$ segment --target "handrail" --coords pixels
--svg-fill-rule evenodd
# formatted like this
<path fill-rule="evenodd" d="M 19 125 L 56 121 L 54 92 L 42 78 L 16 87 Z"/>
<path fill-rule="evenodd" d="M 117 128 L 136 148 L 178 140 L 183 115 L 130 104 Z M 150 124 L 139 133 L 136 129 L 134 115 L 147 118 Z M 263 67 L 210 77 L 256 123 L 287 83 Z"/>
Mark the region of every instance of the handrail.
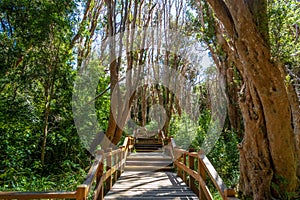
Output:
<path fill-rule="evenodd" d="M 105 152 L 102 150 L 96 152 L 96 156 L 95 160 L 90 169 L 83 184 L 79 185 L 75 191 L 59 192 L 0 192 L 0 199 L 63 199 L 67 198 L 69 199 L 86 200 L 92 187 L 95 180 L 96 182 L 93 195 L 95 200 L 100 200 L 104 198 L 104 194 L 110 190 L 113 184 L 120 176 L 124 169 L 125 164 L 128 153 L 130 151 L 133 149 L 133 142 L 134 142 L 132 137 L 126 137 L 124 141 L 122 146 L 115 150 L 109 149 Z"/>
<path fill-rule="evenodd" d="M 51 199 L 66 199 L 64 198 L 72 199 L 76 199 L 76 191 L 71 191 L 73 192 L 0 192 L 0 199 Z"/>
<path fill-rule="evenodd" d="M 174 165 L 177 170 L 177 175 L 182 178 L 185 183 L 194 191 L 201 200 L 211 200 L 213 199 L 212 195 L 207 186 L 206 181 L 206 174 L 210 178 L 215 187 L 221 195 L 222 199 L 227 200 L 237 200 L 236 196 L 236 192 L 232 189 L 227 188 L 227 187 L 209 160 L 206 156 L 203 151 L 193 152 L 189 152 L 180 148 L 176 147 L 175 140 L 172 138 L 168 139 L 169 143 L 168 147 L 170 150 L 171 156 L 173 156 Z M 195 181 L 198 181 L 198 187 L 196 186 Z"/>

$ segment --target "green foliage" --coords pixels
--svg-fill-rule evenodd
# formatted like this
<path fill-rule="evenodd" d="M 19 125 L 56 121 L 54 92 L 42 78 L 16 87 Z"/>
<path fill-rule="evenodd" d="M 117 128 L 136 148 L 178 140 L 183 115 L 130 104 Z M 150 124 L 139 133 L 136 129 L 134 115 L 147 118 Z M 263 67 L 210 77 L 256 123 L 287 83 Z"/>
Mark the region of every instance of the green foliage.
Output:
<path fill-rule="evenodd" d="M 67 160 L 63 164 L 67 162 L 73 167 L 64 165 L 60 166 L 63 171 L 61 169 L 60 172 L 62 174 L 55 174 L 43 175 L 36 173 L 35 168 L 27 168 L 20 171 L 14 171 L 14 169 L 7 170 L 6 173 L 0 175 L 1 180 L 4 176 L 6 180 L 1 183 L 0 188 L 1 191 L 65 191 L 69 190 L 70 191 L 75 190 L 78 185 L 82 183 L 86 173 L 79 165 Z"/>
<path fill-rule="evenodd" d="M 282 62 L 287 63 L 300 62 L 299 58 L 300 52 L 300 47 L 299 36 L 300 32 L 299 28 L 300 22 L 300 6 L 299 2 L 292 0 L 285 1 L 281 0 L 272 0 L 269 4 L 269 26 L 270 40 L 272 52 L 275 60 L 279 60 Z"/>
<path fill-rule="evenodd" d="M 200 41 L 205 43 L 213 48 L 217 45 L 216 40 L 215 29 L 215 25 L 214 18 L 210 9 L 209 4 L 205 1 L 200 1 L 190 0 L 189 3 L 191 7 L 195 10 L 200 9 L 199 4 L 200 6 L 200 2 L 202 6 L 201 12 L 202 16 L 197 13 L 199 13 L 198 11 L 194 12 L 188 11 L 187 15 L 188 19 L 187 23 L 191 23 L 189 28 L 193 30 L 192 31 L 196 33 L 196 38 Z M 203 17 L 203 22 L 202 24 L 201 17 Z"/>
<path fill-rule="evenodd" d="M 238 184 L 239 174 L 239 154 L 237 146 L 238 142 L 238 137 L 236 133 L 227 129 L 223 129 L 223 131 L 220 136 L 213 149 L 207 155 L 209 159 L 213 165 L 228 187 L 234 187 Z M 196 139 L 193 142 L 193 147 L 198 150 L 204 140 L 206 134 L 209 128 L 210 120 L 210 112 L 206 111 L 200 116 L 199 121 L 199 126 Z"/>
<path fill-rule="evenodd" d="M 170 123 L 170 127 L 169 132 L 170 130 L 170 135 L 174 137 L 175 143 L 180 147 L 184 149 L 187 149 L 191 147 L 191 144 L 195 136 L 195 134 L 197 131 L 197 124 L 191 119 L 190 118 L 188 114 L 184 113 L 183 112 L 182 116 L 174 115 L 173 118 Z"/>
<path fill-rule="evenodd" d="M 106 130 L 108 123 L 108 119 L 110 108 L 110 97 L 109 76 L 105 72 L 104 66 L 101 65 L 99 60 L 95 57 L 91 57 L 87 65 L 79 72 L 74 85 L 73 97 L 73 102 L 72 106 L 74 111 L 73 115 L 76 122 L 76 126 L 77 130 L 80 135 L 82 142 L 86 148 L 95 148 L 95 146 L 91 147 L 98 133 Z"/>
<path fill-rule="evenodd" d="M 109 86 L 109 82 L 110 80 L 108 74 L 106 74 L 106 73 L 103 66 L 99 65 L 97 67 L 99 71 L 100 75 L 99 76 L 99 83 L 97 89 L 97 94 L 104 94 L 96 100 L 95 104 L 95 108 L 97 113 L 97 117 L 99 124 L 103 131 L 107 129 L 109 113 L 110 109 L 110 90 L 107 92 L 103 93 L 107 88 Z"/>
<path fill-rule="evenodd" d="M 287 67 L 288 71 L 292 76 L 286 77 L 286 85 L 295 84 L 297 79 L 299 79 L 300 73 L 299 67 L 300 63 L 300 14 L 300 2 L 291 0 L 286 1 L 280 0 L 273 0 L 269 2 L 269 29 L 270 43 L 272 55 L 274 60 L 283 63 Z"/>
<path fill-rule="evenodd" d="M 71 63 L 73 59 L 69 45 L 72 35 L 72 26 L 76 9 L 74 1 L 47 1 L 27 1 L 23 0 L 11 1 L 5 0 L 0 2 L 1 23 L 0 28 L 0 74 L 0 151 L 0 190 L 66 190 L 78 184 L 82 179 L 84 170 L 89 164 L 89 155 L 81 144 L 74 125 L 71 104 L 75 72 Z M 48 124 L 48 132 L 46 149 L 45 166 L 41 162 L 41 143 L 45 124 Z M 46 121 L 46 104 L 50 105 L 49 117 Z"/>
<path fill-rule="evenodd" d="M 233 188 L 238 184 L 239 174 L 239 153 L 237 147 L 238 141 L 239 143 L 237 134 L 230 130 L 224 129 L 214 147 L 207 155 L 209 159 L 212 163 L 216 170 L 222 178 L 227 186 Z M 181 116 L 183 117 L 175 116 L 172 120 L 170 126 L 170 131 L 171 135 L 175 138 L 176 144 L 182 144 L 182 148 L 192 148 L 196 150 L 200 150 L 201 145 L 202 147 L 211 123 L 211 115 L 209 110 L 203 110 L 199 117 L 197 129 L 196 131 L 190 130 L 191 126 L 190 121 L 187 116 Z"/>
<path fill-rule="evenodd" d="M 209 159 L 212 163 L 213 165 L 228 187 L 233 188 L 237 186 L 239 178 L 239 154 L 237 146 L 238 142 L 238 139 L 237 134 L 231 131 L 227 130 L 225 130 L 221 135 L 213 150 L 207 155 Z"/>

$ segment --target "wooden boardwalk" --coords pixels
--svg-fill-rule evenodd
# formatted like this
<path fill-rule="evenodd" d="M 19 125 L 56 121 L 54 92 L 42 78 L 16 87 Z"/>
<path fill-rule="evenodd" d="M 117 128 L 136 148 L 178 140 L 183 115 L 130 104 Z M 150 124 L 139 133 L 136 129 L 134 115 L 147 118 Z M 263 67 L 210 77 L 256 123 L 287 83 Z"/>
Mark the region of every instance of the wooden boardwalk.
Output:
<path fill-rule="evenodd" d="M 184 182 L 181 178 L 177 177 L 175 173 L 166 170 L 171 169 L 167 167 L 171 162 L 169 157 L 165 156 L 163 153 L 159 152 L 151 153 L 134 153 L 129 156 L 126 163 L 125 172 L 121 175 L 120 179 L 116 182 L 104 199 L 108 200 L 112 199 L 123 200 L 136 200 L 141 199 L 167 200 L 195 199 L 199 199 Z"/>
<path fill-rule="evenodd" d="M 227 188 L 209 160 L 202 151 L 194 152 L 189 152 L 183 149 L 177 148 L 173 138 L 165 138 L 161 141 L 152 139 L 138 139 L 131 137 L 126 137 L 123 144 L 120 148 L 115 150 L 109 149 L 105 152 L 102 150 L 96 152 L 96 157 L 83 183 L 77 186 L 76 190 L 63 192 L 59 191 L 47 192 L 0 192 L 0 199 L 75 199 L 79 200 L 88 199 L 92 193 L 94 199 L 116 199 L 132 200 L 142 199 L 163 200 L 182 199 L 198 199 L 197 196 L 201 199 L 214 200 L 205 180 L 209 179 L 213 184 L 215 189 L 217 189 L 223 200 L 237 200 L 235 189 Z M 128 153 L 134 148 L 138 153 L 131 153 L 128 157 Z M 163 153 L 163 150 L 169 153 L 175 161 L 170 157 Z M 117 176 L 121 178 L 111 187 Z M 167 141 L 168 143 L 167 147 L 162 145 Z M 177 175 L 171 172 L 177 169 Z M 125 173 L 120 176 L 120 171 Z M 106 197 L 102 196 L 107 193 Z"/>

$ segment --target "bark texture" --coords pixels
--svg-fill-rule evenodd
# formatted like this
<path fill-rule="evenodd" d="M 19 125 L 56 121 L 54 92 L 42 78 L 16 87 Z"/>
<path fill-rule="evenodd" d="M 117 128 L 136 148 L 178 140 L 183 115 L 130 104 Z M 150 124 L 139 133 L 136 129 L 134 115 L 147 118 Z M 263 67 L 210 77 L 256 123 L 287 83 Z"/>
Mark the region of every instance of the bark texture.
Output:
<path fill-rule="evenodd" d="M 267 22 L 265 17 L 258 17 L 262 16 L 262 12 L 266 14 L 267 1 L 259 1 L 260 5 L 254 0 L 241 1 L 239 0 L 226 1 L 220 0 L 208 0 L 217 17 L 223 23 L 219 27 L 219 42 L 236 66 L 243 78 L 244 84 L 240 92 L 240 105 L 244 121 L 245 134 L 243 142 L 239 145 L 240 153 L 240 189 L 245 196 L 251 196 L 255 199 L 271 199 L 272 196 L 283 197 L 288 193 L 295 191 L 297 184 L 297 178 L 296 174 L 297 162 L 293 124 L 292 111 L 286 88 L 280 72 L 280 65 L 271 61 L 270 49 L 268 45 L 267 32 Z M 225 40 L 224 35 L 230 38 Z"/>

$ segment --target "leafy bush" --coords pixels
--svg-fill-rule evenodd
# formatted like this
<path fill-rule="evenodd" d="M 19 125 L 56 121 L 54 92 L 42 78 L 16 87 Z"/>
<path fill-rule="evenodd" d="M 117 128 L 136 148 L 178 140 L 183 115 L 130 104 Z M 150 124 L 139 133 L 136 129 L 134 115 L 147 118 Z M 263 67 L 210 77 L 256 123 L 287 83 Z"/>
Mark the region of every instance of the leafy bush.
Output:
<path fill-rule="evenodd" d="M 218 140 L 215 144 L 213 148 L 208 154 L 207 156 L 217 171 L 224 181 L 227 186 L 233 188 L 238 184 L 239 174 L 239 153 L 237 147 L 239 140 L 237 134 L 234 132 L 225 128 L 224 128 Z M 170 131 L 171 136 L 175 137 L 175 141 L 181 143 L 179 144 L 184 144 L 183 147 L 189 147 L 194 149 L 198 151 L 202 145 L 209 129 L 211 119 L 210 112 L 207 110 L 202 112 L 202 113 L 199 117 L 197 129 L 194 133 L 191 129 L 191 123 L 186 116 L 180 117 L 176 116 L 171 120 Z"/>

